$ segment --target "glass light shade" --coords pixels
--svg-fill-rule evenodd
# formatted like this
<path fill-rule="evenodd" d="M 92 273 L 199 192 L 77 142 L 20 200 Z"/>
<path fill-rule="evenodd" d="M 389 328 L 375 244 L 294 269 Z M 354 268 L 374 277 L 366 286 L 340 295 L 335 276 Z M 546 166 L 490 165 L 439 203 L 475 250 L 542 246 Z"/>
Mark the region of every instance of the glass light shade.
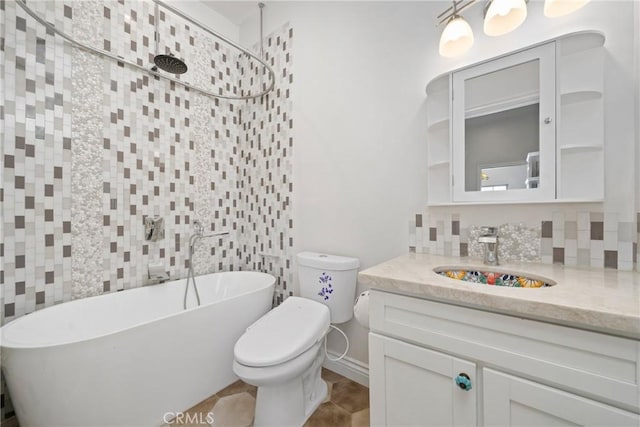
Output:
<path fill-rule="evenodd" d="M 560 17 L 571 13 L 579 9 L 589 2 L 589 0 L 545 0 L 544 9 L 544 16 L 551 18 Z"/>
<path fill-rule="evenodd" d="M 472 30 L 469 24 L 461 16 L 457 16 L 448 22 L 442 33 L 439 44 L 439 52 L 441 56 L 448 57 L 452 57 L 460 55 L 467 51 L 474 44 L 474 38 Z"/>
<path fill-rule="evenodd" d="M 523 23 L 527 16 L 527 9 L 525 0 L 493 0 L 488 7 L 484 21 L 484 33 L 490 36 L 500 36 L 508 33 L 514 30 Z"/>

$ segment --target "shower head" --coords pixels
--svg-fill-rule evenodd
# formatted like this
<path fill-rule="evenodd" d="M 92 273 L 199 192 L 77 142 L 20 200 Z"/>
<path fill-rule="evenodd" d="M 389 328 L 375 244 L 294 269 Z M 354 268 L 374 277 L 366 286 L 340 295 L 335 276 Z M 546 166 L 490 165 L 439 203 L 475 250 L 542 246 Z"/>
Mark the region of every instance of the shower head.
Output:
<path fill-rule="evenodd" d="M 171 54 L 168 55 L 162 54 L 154 56 L 154 62 L 157 67 L 162 70 L 174 74 L 182 74 L 187 72 L 188 68 L 186 64 L 181 60 L 177 58 Z"/>

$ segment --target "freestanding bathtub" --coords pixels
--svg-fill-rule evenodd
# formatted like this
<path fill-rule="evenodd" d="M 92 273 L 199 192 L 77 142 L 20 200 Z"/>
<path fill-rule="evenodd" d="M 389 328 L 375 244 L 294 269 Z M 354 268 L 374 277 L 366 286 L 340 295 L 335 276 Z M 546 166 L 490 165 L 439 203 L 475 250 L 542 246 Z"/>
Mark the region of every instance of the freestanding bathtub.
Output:
<path fill-rule="evenodd" d="M 225 272 L 196 277 L 202 305 L 197 308 L 191 285 L 187 310 L 182 309 L 186 279 L 78 300 L 50 307 L 19 318 L 0 329 L 2 352 L 2 367 L 21 427 L 46 426 L 157 426 L 237 380 L 232 370 L 234 344 L 249 325 L 271 309 L 275 278 L 268 274 L 253 272 Z"/>

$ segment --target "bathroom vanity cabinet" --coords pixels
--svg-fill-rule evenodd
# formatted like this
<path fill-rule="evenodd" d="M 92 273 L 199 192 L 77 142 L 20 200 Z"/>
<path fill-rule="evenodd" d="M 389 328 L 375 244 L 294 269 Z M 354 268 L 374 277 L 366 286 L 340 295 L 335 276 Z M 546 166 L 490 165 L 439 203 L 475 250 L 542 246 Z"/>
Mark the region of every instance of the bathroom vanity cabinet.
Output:
<path fill-rule="evenodd" d="M 463 425 L 492 426 L 564 426 L 569 425 L 640 426 L 640 276 L 637 272 L 540 264 L 505 264 L 498 267 L 504 272 L 543 279 L 556 285 L 534 289 L 487 285 L 457 280 L 435 273 L 444 269 L 475 271 L 492 270 L 473 259 L 411 253 L 371 267 L 358 274 L 359 285 L 370 288 L 369 370 L 372 425 L 405 426 L 456 426 Z"/>
<path fill-rule="evenodd" d="M 406 426 L 465 426 L 469 425 L 502 426 L 542 425 L 547 426 L 589 425 L 640 426 L 640 342 L 635 339 L 569 327 L 415 297 L 372 289 L 370 296 L 369 364 L 370 369 L 371 425 Z M 461 388 L 455 380 L 461 377 L 468 377 L 471 387 L 463 379 Z"/>

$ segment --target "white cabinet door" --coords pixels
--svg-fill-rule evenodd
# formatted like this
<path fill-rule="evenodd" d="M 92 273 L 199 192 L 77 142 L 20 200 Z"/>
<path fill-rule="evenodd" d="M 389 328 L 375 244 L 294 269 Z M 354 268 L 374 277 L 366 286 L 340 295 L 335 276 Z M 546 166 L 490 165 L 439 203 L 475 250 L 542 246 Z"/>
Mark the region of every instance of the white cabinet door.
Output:
<path fill-rule="evenodd" d="M 569 393 L 533 382 L 484 368 L 483 377 L 484 427 L 501 426 L 543 426 L 547 427 L 566 426 L 631 426 L 636 427 L 640 426 L 640 416 L 635 414 Z"/>
<path fill-rule="evenodd" d="M 458 70 L 452 73 L 452 113 L 451 126 L 453 189 L 453 202 L 463 202 L 550 201 L 556 198 L 556 112 L 555 41 Z M 535 153 L 538 157 L 536 176 L 538 180 L 527 179 L 527 157 Z"/>
<path fill-rule="evenodd" d="M 371 405 L 370 403 L 371 425 L 402 426 L 476 426 L 476 367 L 473 363 L 370 332 L 369 337 L 370 389 Z M 469 377 L 472 387 L 465 391 L 456 384 L 456 377 L 463 373 Z"/>

